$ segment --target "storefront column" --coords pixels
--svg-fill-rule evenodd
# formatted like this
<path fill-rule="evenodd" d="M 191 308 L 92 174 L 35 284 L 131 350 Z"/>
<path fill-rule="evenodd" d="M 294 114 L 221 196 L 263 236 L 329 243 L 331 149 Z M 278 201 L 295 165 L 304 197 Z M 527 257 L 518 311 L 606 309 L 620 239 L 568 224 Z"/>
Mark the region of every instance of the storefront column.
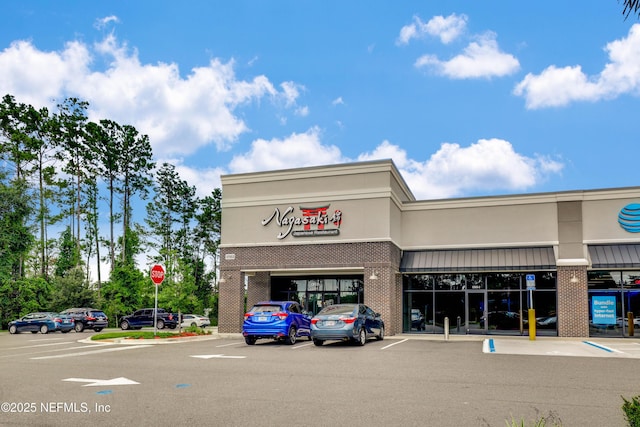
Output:
<path fill-rule="evenodd" d="M 397 313 L 397 276 L 395 270 L 387 266 L 383 267 L 377 266 L 367 266 L 364 271 L 364 303 L 376 312 L 380 313 L 385 325 L 385 335 L 394 335 L 399 332 L 397 318 L 393 315 Z"/>
<path fill-rule="evenodd" d="M 589 316 L 587 267 L 582 265 L 580 266 L 558 266 L 557 271 L 558 331 L 558 336 L 563 337 L 589 337 Z"/>
<path fill-rule="evenodd" d="M 220 270 L 219 288 L 218 315 L 219 332 L 224 333 L 238 333 L 242 331 L 242 324 L 244 313 L 244 298 L 245 294 L 244 283 L 244 275 L 238 270 Z"/>
<path fill-rule="evenodd" d="M 247 295 L 247 310 L 255 304 L 261 301 L 267 301 L 272 299 L 270 295 L 270 274 L 267 272 L 259 272 L 255 273 L 247 273 L 248 280 Z"/>

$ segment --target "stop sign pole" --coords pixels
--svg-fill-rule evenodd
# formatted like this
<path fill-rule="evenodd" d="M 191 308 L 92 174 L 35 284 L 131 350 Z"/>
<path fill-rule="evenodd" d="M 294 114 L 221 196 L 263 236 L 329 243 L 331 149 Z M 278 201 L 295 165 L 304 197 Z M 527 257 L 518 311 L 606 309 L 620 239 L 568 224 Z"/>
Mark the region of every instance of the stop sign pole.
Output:
<path fill-rule="evenodd" d="M 157 333 L 157 320 L 158 298 L 158 288 L 163 281 L 165 277 L 165 270 L 163 266 L 159 264 L 156 264 L 151 267 L 150 276 L 152 281 L 155 285 L 155 294 L 154 317 L 154 337 Z"/>

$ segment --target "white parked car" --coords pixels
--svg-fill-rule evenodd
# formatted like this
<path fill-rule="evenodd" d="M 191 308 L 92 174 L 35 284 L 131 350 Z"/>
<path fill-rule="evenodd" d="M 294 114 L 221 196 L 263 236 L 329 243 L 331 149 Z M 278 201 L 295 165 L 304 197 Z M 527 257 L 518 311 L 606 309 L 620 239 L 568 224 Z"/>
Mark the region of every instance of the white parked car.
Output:
<path fill-rule="evenodd" d="M 208 317 L 192 314 L 182 314 L 182 320 L 181 327 L 186 328 L 191 326 L 204 327 L 210 326 L 210 320 Z"/>

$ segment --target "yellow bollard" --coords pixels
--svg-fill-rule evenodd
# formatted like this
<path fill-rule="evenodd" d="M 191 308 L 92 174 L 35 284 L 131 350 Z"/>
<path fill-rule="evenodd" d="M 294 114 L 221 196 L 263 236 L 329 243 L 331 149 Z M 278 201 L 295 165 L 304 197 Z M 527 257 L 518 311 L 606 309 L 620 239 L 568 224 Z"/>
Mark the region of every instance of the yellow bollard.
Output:
<path fill-rule="evenodd" d="M 529 336 L 530 340 L 535 340 L 536 332 L 536 324 L 535 309 L 528 309 L 528 316 Z"/>

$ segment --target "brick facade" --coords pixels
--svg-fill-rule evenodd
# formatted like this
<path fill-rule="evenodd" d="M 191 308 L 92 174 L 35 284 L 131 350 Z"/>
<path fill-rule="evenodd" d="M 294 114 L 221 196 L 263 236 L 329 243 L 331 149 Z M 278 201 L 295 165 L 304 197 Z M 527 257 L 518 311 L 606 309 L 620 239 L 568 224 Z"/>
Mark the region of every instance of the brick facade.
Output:
<path fill-rule="evenodd" d="M 248 276 L 247 297 L 247 307 L 260 300 L 268 300 L 270 296 L 269 270 L 298 270 L 302 272 L 306 269 L 324 270 L 328 273 L 339 274 L 340 269 L 362 269 L 364 282 L 364 303 L 381 314 L 386 326 L 385 334 L 391 335 L 401 332 L 401 283 L 398 271 L 400 263 L 400 249 L 391 242 L 367 242 L 362 243 L 263 246 L 257 247 L 228 247 L 221 249 L 221 259 L 220 274 L 225 280 L 220 285 L 219 310 L 219 332 L 240 332 L 242 328 L 242 320 L 244 312 L 244 271 L 261 270 Z M 377 278 L 373 279 L 374 273 Z"/>
<path fill-rule="evenodd" d="M 585 266 L 569 267 L 557 266 L 557 286 L 558 336 L 563 337 L 589 337 L 589 317 L 588 296 L 587 271 Z"/>

